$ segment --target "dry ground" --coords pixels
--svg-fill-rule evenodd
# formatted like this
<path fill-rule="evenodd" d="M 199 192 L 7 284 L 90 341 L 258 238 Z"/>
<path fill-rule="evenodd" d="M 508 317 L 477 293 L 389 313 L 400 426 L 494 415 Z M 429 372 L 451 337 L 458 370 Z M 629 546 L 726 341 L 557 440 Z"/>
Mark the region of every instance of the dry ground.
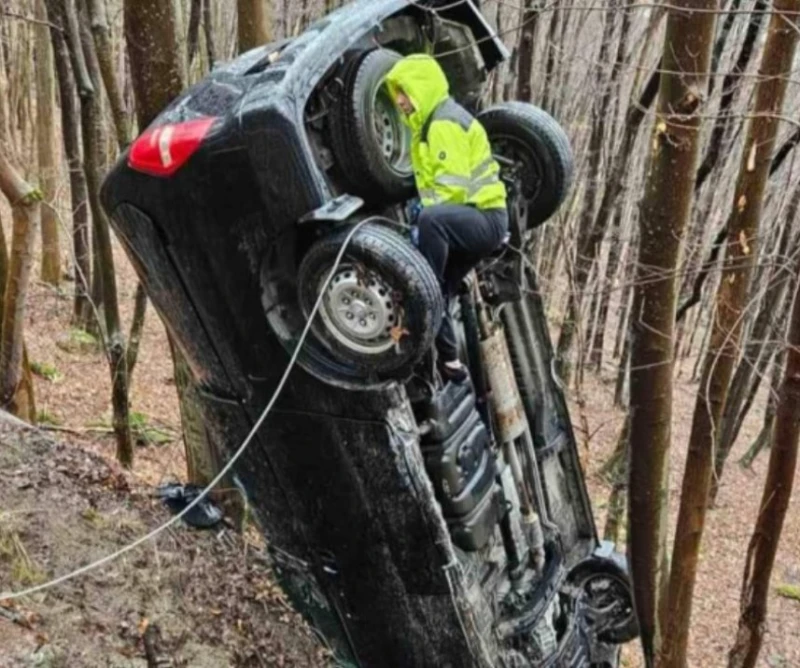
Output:
<path fill-rule="evenodd" d="M 107 428 L 110 417 L 108 370 L 101 352 L 74 352 L 75 345 L 63 345 L 70 337 L 71 283 L 65 283 L 63 294 L 34 281 L 27 318 L 26 338 L 31 360 L 45 367 L 52 379 L 36 377 L 37 402 L 41 418 L 58 432 L 52 435 L 112 460 L 115 446 Z M 711 512 L 705 537 L 692 628 L 690 666 L 723 666 L 735 629 L 744 555 L 762 490 L 767 458 L 763 454 L 750 472 L 732 465 L 723 484 L 717 508 Z M 167 345 L 162 325 L 153 311 L 149 310 L 132 392 L 132 407 L 148 427 L 147 435 L 168 443 L 137 448 L 135 470 L 124 480 L 142 498 L 153 485 L 183 475 L 183 455 L 179 439 L 179 415 Z M 624 416 L 612 408 L 613 388 L 607 380 L 587 376 L 583 417 L 573 405 L 573 419 L 580 435 L 584 426 L 592 436 L 589 443 L 580 445 L 600 528 L 604 523 L 608 487 L 597 472 L 612 452 Z M 800 666 L 800 602 L 771 596 L 768 633 L 760 665 L 778 667 Z M 671 481 L 672 518 L 673 526 L 696 387 L 683 378 L 677 382 Z M 795 493 L 775 569 L 774 584 L 800 582 L 800 503 Z M 136 279 L 122 254 L 117 254 L 124 321 L 129 322 Z M 0 618 L 0 646 L 5 646 L 10 630 L 29 648 L 36 643 L 36 631 L 23 631 Z M 104 594 L 85 594 L 101 597 L 126 586 L 127 577 L 110 570 L 97 576 Z M 760 406 L 752 415 L 732 456 L 735 461 L 760 427 Z M 301 658 L 309 645 L 306 631 L 283 636 L 290 647 L 299 648 L 295 665 L 305 665 Z M 86 630 L 84 619 L 65 616 L 60 623 L 65 635 L 72 624 L 72 637 L 80 637 Z M 59 572 L 84 561 L 87 555 L 75 550 L 59 560 Z M 45 542 L 49 539 L 36 531 L 46 527 L 31 521 L 27 528 L 29 539 Z M 265 634 L 282 632 L 272 616 L 263 618 Z M 1 501 L 3 511 L 27 506 L 7 498 Z M 633 648 L 624 661 L 629 666 L 640 665 Z M 142 528 L 160 513 L 148 510 Z M 155 548 L 142 558 L 155 560 Z M 121 568 L 136 569 L 135 560 Z M 167 607 L 167 611 L 182 615 L 179 609 Z M 196 550 L 198 544 L 191 540 L 189 549 Z M 129 625 L 141 621 L 130 617 Z M 124 535 L 139 535 L 139 529 Z M 217 567 L 216 576 L 225 570 Z"/>

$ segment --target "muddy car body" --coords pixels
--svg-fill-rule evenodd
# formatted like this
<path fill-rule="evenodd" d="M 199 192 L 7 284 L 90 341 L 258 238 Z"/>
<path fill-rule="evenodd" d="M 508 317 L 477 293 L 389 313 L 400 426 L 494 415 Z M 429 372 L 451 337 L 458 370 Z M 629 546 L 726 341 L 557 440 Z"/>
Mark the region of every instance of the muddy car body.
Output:
<path fill-rule="evenodd" d="M 235 482 L 244 490 L 266 534 L 277 574 L 288 593 L 345 664 L 371 666 L 460 666 L 616 665 L 619 644 L 636 635 L 624 560 L 597 538 L 563 394 L 552 372 L 552 349 L 533 275 L 516 252 L 501 251 L 458 301 L 460 329 L 474 384 L 445 386 L 419 371 L 432 336 L 408 342 L 414 358 L 384 374 L 369 373 L 369 365 L 348 364 L 317 336 L 310 335 L 278 403 L 235 468 Z M 223 455 L 235 451 L 268 403 L 298 341 L 308 311 L 298 293 L 299 274 L 320 244 L 366 220 L 362 235 L 425 273 L 418 254 L 391 225 L 403 221 L 407 191 L 386 192 L 342 164 L 341 135 L 331 136 L 349 116 L 332 117 L 351 93 L 360 63 L 378 48 L 408 54 L 433 45 L 461 103 L 477 113 L 487 72 L 503 61 L 507 53 L 473 3 L 414 3 L 407 0 L 360 1 L 338 10 L 294 39 L 257 48 L 220 67 L 172 103 L 119 161 L 104 184 L 103 201 L 119 238 L 174 341 L 189 365 L 209 438 Z M 493 369 L 484 366 L 494 340 L 520 403 L 519 436 L 506 444 L 490 406 Z M 520 209 L 511 230 L 511 244 L 523 249 L 530 212 Z M 536 515 L 541 543 L 534 551 L 526 521 Z M 398 131 L 387 118 L 384 139 Z M 397 142 L 386 147 L 389 164 Z M 533 507 L 524 510 L 526 489 Z M 512 462 L 525 480 L 515 479 Z"/>

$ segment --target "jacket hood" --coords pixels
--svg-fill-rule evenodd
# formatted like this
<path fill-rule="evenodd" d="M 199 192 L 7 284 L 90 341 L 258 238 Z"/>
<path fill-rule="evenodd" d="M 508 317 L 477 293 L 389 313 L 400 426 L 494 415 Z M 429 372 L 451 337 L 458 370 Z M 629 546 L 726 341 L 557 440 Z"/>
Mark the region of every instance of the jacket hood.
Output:
<path fill-rule="evenodd" d="M 409 97 L 416 110 L 408 117 L 403 114 L 403 119 L 415 130 L 420 130 L 424 125 L 437 106 L 449 96 L 449 86 L 446 76 L 438 63 L 433 57 L 423 54 L 414 54 L 403 58 L 395 64 L 386 76 L 386 82 L 393 100 L 399 88 Z"/>

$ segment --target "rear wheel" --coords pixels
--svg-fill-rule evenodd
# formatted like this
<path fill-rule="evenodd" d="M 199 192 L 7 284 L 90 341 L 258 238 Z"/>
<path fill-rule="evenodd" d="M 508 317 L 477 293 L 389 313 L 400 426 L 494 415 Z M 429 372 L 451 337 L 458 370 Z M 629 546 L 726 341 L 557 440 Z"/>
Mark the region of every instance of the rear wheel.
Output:
<path fill-rule="evenodd" d="M 558 209 L 565 199 L 572 181 L 573 171 L 573 157 L 569 141 L 562 127 L 547 113 L 534 105 L 518 102 L 508 102 L 491 107 L 480 114 L 479 119 L 486 130 L 494 153 L 501 164 L 501 174 L 507 182 L 515 183 L 517 201 L 508 203 L 517 209 L 517 217 L 523 214 L 529 230 L 546 222 Z"/>
<path fill-rule="evenodd" d="M 443 314 L 443 300 L 437 279 L 424 257 L 397 233 L 376 223 L 368 223 L 355 233 L 339 266 L 334 271 L 334 262 L 351 227 L 324 238 L 315 244 L 304 257 L 298 276 L 300 304 L 307 318 L 312 311 L 319 295 L 323 294 L 319 312 L 312 325 L 313 334 L 339 361 L 352 365 L 366 373 L 385 377 L 407 377 L 432 344 Z"/>

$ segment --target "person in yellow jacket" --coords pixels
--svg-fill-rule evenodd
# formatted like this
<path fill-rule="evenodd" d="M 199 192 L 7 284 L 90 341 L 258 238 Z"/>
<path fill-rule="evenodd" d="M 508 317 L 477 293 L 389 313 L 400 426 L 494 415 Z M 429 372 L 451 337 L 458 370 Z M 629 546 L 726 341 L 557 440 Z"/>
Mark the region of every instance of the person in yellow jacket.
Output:
<path fill-rule="evenodd" d="M 506 189 L 499 176 L 499 164 L 494 160 L 485 128 L 450 96 L 448 80 L 438 62 L 429 55 L 415 54 L 399 60 L 385 77 L 388 90 L 412 132 L 411 159 L 422 208 L 418 218 L 418 247 L 438 276 L 448 305 L 463 279 L 476 264 L 499 247 L 508 233 Z M 448 380 L 463 382 L 469 377 L 466 369 L 458 358 L 457 343 L 448 308 L 436 341 L 442 375 Z"/>

